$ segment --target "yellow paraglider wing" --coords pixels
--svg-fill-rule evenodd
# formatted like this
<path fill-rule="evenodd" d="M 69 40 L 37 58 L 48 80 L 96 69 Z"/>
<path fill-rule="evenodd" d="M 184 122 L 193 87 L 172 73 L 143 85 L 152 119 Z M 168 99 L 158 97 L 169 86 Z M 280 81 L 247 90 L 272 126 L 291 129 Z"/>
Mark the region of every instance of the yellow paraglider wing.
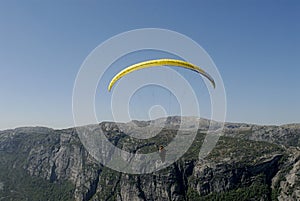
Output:
<path fill-rule="evenodd" d="M 110 83 L 108 87 L 108 91 L 110 91 L 113 85 L 121 78 L 127 74 L 128 74 L 134 71 L 146 68 L 157 66 L 176 66 L 186 68 L 194 71 L 201 74 L 202 75 L 208 79 L 212 84 L 215 89 L 215 83 L 212 77 L 207 73 L 199 67 L 195 65 L 185 61 L 173 59 L 158 59 L 156 60 L 151 60 L 138 63 L 130 66 L 121 71 L 116 75 L 113 78 Z"/>

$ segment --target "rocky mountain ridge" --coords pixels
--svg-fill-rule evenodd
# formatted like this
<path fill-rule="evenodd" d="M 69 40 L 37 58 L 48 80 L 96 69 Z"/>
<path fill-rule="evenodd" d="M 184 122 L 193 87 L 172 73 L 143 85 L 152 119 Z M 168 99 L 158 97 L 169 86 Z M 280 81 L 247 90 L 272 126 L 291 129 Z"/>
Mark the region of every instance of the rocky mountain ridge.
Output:
<path fill-rule="evenodd" d="M 234 123 L 226 123 L 224 127 L 224 135 L 220 137 L 217 145 L 207 157 L 200 160 L 198 154 L 210 122 L 204 119 L 199 119 L 199 128 L 197 136 L 189 150 L 176 162 L 167 168 L 153 174 L 134 175 L 116 172 L 98 163 L 87 151 L 81 142 L 75 128 L 57 130 L 40 127 L 29 127 L 0 131 L 0 200 L 154 200 L 300 200 L 300 153 L 299 148 L 300 124 L 277 126 L 263 126 Z M 102 122 L 94 127 L 102 130 L 110 141 L 122 149 L 132 151 L 155 151 L 157 144 L 164 143 L 160 140 L 171 140 L 175 135 L 182 121 L 182 117 L 170 117 L 165 121 L 161 119 L 150 122 L 144 121 L 137 121 L 121 124 L 110 122 Z M 150 125 L 163 128 L 159 134 L 149 139 L 132 141 L 129 146 L 127 134 L 142 133 L 145 126 Z M 171 139 L 165 139 L 160 136 L 167 136 Z M 183 127 L 190 128 L 190 124 Z"/>

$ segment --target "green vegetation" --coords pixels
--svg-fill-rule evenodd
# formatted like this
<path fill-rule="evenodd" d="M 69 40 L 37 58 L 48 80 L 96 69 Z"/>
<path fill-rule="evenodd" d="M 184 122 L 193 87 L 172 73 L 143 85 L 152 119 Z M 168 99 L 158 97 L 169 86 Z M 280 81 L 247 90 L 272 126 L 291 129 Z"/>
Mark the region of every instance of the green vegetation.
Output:
<path fill-rule="evenodd" d="M 99 184 L 100 188 L 102 188 L 101 192 L 97 193 L 94 197 L 96 197 L 101 200 L 105 200 L 110 201 L 116 200 L 117 192 L 121 191 L 120 190 L 119 182 L 121 175 L 121 173 L 115 171 L 108 168 L 104 167 L 101 173 L 101 176 L 99 180 Z"/>
<path fill-rule="evenodd" d="M 70 181 L 51 182 L 40 177 L 30 175 L 26 172 L 24 167 L 28 164 L 28 156 L 34 147 L 43 145 L 43 150 L 51 151 L 58 145 L 59 135 L 47 129 L 43 129 L 39 132 L 39 127 L 35 129 L 25 129 L 26 132 L 21 129 L 20 128 L 12 138 L 1 138 L 4 142 L 9 139 L 11 139 L 2 145 L 7 145 L 0 152 L 0 181 L 1 185 L 0 194 L 0 200 L 8 200 L 21 201 L 25 200 L 36 201 L 47 200 L 52 201 L 67 200 L 74 200 L 74 193 L 75 187 Z M 40 152 L 32 153 L 33 154 L 41 154 Z"/>
<path fill-rule="evenodd" d="M 196 190 L 189 188 L 188 191 L 187 196 L 189 200 L 194 201 L 245 201 L 254 200 L 252 201 L 261 200 L 269 200 L 268 196 L 270 193 L 270 191 L 268 187 L 263 180 L 257 180 L 247 187 L 242 187 L 224 192 L 214 193 L 207 195 L 200 196 Z M 263 179 L 263 176 L 261 176 L 260 179 Z"/>
<path fill-rule="evenodd" d="M 259 160 L 264 160 L 264 158 L 270 155 L 278 154 L 282 154 L 285 150 L 278 145 L 266 142 L 262 142 L 252 141 L 242 139 L 226 137 L 220 137 L 217 145 L 208 156 L 207 159 L 212 159 L 216 161 L 219 161 L 225 158 L 227 158 L 231 160 L 238 161 L 243 164 L 252 165 L 263 162 Z"/>
<path fill-rule="evenodd" d="M 74 190 L 74 185 L 67 181 L 59 183 L 52 183 L 39 177 L 31 176 L 27 173 L 20 167 L 11 167 L 12 163 L 0 163 L 0 181 L 3 185 L 3 187 L 0 191 L 0 199 L 7 200 L 21 201 L 26 200 L 34 201 L 45 200 L 54 200 L 52 201 L 65 200 L 63 201 L 73 200 Z M 2 157 L 7 159 L 12 157 L 8 155 L 4 156 L 1 153 Z"/>

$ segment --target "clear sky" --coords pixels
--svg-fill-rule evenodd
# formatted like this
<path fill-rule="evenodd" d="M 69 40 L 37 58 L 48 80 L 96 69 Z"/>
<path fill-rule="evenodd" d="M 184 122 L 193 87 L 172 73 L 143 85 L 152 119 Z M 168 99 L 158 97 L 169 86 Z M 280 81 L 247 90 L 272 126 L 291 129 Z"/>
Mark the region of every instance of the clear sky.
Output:
<path fill-rule="evenodd" d="M 69 127 L 73 125 L 72 112 L 72 90 L 77 73 L 83 61 L 90 52 L 101 43 L 113 36 L 122 32 L 140 28 L 166 28 L 186 35 L 201 45 L 210 55 L 221 73 L 227 93 L 227 121 L 266 124 L 280 124 L 300 122 L 300 1 L 263 1 L 259 0 L 239 1 L 195 1 L 84 1 L 29 1 L 1 0 L 0 8 L 0 129 L 12 128 L 20 126 L 33 126 L 38 125 L 59 128 Z"/>

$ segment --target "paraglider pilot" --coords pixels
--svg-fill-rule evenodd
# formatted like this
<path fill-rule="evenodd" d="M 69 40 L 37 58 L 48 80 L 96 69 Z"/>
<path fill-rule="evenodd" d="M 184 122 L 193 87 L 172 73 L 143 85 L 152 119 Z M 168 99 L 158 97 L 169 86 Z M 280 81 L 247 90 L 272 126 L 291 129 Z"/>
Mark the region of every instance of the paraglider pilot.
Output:
<path fill-rule="evenodd" d="M 164 163 L 166 155 L 166 149 L 165 151 L 164 146 L 160 145 L 159 148 L 159 150 L 158 150 L 160 158 L 162 163 Z"/>

